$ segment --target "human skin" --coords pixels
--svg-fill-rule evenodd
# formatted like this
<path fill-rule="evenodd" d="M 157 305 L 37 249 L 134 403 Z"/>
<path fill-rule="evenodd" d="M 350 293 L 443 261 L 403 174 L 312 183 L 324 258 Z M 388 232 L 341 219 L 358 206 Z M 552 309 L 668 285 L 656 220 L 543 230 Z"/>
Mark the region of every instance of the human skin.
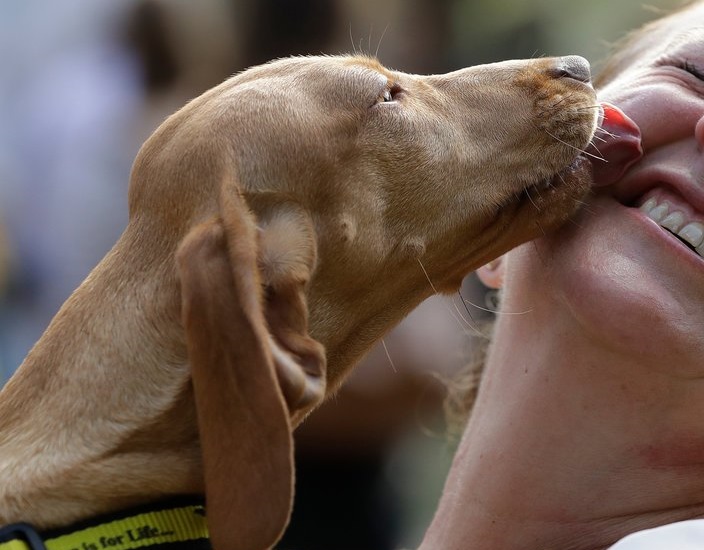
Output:
<path fill-rule="evenodd" d="M 600 92 L 600 99 L 614 103 L 641 127 L 644 156 L 615 184 L 597 188 L 577 217 L 557 232 L 509 252 L 501 265 L 504 284 L 503 315 L 499 315 L 478 399 L 458 451 L 437 512 L 420 550 L 486 549 L 491 550 L 603 550 L 630 532 L 685 519 L 704 517 L 704 259 L 646 217 L 637 207 L 650 196 L 665 197 L 691 220 L 704 222 L 704 4 L 699 3 L 662 21 L 630 48 L 639 59 L 619 70 Z"/>

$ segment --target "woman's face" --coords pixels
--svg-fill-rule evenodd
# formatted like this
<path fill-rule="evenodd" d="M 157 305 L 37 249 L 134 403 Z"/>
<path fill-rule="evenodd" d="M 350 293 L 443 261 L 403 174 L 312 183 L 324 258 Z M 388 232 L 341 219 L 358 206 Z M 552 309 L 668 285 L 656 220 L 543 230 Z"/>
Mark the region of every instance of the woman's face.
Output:
<path fill-rule="evenodd" d="M 600 99 L 617 105 L 641 127 L 644 156 L 615 184 L 597 189 L 576 219 L 556 233 L 515 250 L 509 255 L 506 278 L 506 306 L 511 309 L 532 308 L 532 301 L 547 292 L 570 310 L 580 323 L 596 337 L 609 340 L 615 350 L 664 360 L 666 364 L 676 364 L 690 350 L 704 351 L 704 241 L 704 196 L 704 5 L 699 5 L 662 21 L 633 48 L 639 55 L 601 90 Z"/>

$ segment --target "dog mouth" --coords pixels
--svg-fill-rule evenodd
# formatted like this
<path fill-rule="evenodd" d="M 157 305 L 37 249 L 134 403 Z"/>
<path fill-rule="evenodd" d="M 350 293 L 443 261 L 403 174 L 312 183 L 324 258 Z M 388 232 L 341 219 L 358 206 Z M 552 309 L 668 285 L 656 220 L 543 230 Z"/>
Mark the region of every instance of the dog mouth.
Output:
<path fill-rule="evenodd" d="M 618 108 L 608 103 L 601 103 L 597 127 L 588 146 L 576 156 L 570 164 L 553 175 L 525 188 L 517 195 L 517 199 L 532 202 L 537 206 L 536 199 L 540 199 L 545 195 L 566 187 L 574 191 L 584 188 L 607 186 L 619 181 L 629 168 L 643 156 L 640 130 L 636 124 Z"/>
<path fill-rule="evenodd" d="M 535 214 L 539 214 L 545 211 L 556 199 L 566 208 L 560 199 L 566 195 L 573 198 L 575 207 L 580 203 L 579 199 L 588 191 L 592 183 L 592 161 L 586 154 L 580 153 L 569 165 L 554 174 L 526 187 L 514 195 L 512 202 L 516 202 L 519 207 L 524 205 L 533 208 Z"/>
<path fill-rule="evenodd" d="M 564 185 L 572 185 L 575 183 L 584 184 L 583 180 L 585 176 L 584 172 L 587 166 L 591 168 L 592 164 L 590 160 L 585 153 L 579 153 L 570 164 L 553 175 L 545 178 L 537 183 L 529 186 L 524 189 L 523 194 L 529 198 L 534 194 L 540 194 L 548 192 Z M 574 180 L 578 178 L 578 183 Z"/>
<path fill-rule="evenodd" d="M 641 133 L 637 124 L 618 108 L 608 103 L 602 103 L 599 123 L 594 135 L 585 153 L 592 158 L 593 174 L 593 184 L 597 187 L 602 187 L 610 185 L 620 180 L 629 168 L 642 157 Z"/>
<path fill-rule="evenodd" d="M 640 132 L 637 126 L 618 109 L 609 105 L 603 105 L 601 116 L 591 142 L 583 151 L 579 151 L 568 165 L 550 176 L 517 189 L 500 204 L 483 226 L 482 234 L 487 235 L 481 259 L 488 261 L 521 244 L 546 235 L 562 226 L 580 209 L 589 193 L 595 187 L 606 185 L 621 178 L 628 168 L 641 157 Z"/>

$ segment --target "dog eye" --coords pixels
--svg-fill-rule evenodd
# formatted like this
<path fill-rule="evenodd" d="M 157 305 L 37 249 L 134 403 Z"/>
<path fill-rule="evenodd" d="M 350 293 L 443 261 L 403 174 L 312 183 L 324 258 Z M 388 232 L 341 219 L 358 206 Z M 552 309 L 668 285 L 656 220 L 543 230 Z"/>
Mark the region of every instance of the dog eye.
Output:
<path fill-rule="evenodd" d="M 397 84 L 392 84 L 381 93 L 377 100 L 378 103 L 384 103 L 393 102 L 398 99 L 398 95 L 402 92 L 402 88 Z"/>

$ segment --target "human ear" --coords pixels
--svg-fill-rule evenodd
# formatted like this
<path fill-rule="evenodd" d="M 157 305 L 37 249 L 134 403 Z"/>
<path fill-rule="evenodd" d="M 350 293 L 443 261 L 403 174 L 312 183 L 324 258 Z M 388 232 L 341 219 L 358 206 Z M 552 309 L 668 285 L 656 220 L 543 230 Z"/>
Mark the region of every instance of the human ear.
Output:
<path fill-rule="evenodd" d="M 501 289 L 503 286 L 505 270 L 505 256 L 500 256 L 499 258 L 479 268 L 476 272 L 481 282 L 486 286 L 493 289 Z"/>

